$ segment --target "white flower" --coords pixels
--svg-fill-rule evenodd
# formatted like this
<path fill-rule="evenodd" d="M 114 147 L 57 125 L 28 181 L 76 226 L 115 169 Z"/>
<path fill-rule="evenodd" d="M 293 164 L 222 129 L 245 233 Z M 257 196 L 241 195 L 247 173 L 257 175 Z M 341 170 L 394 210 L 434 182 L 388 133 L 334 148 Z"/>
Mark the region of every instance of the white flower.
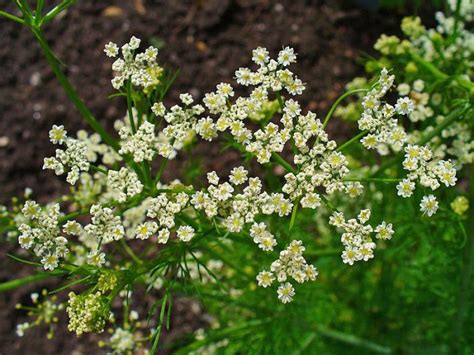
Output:
<path fill-rule="evenodd" d="M 397 195 L 406 198 L 411 196 L 412 195 L 415 188 L 415 183 L 408 179 L 403 179 L 402 181 L 397 184 Z"/>
<path fill-rule="evenodd" d="M 166 108 L 162 102 L 156 102 L 158 103 L 154 103 L 151 109 L 154 114 L 159 117 L 160 117 L 164 116 L 166 112 Z"/>
<path fill-rule="evenodd" d="M 52 128 L 49 132 L 49 136 L 50 140 L 53 144 L 60 144 L 64 143 L 66 138 L 67 138 L 67 133 L 64 129 L 63 125 L 58 126 L 54 124 Z"/>
<path fill-rule="evenodd" d="M 252 51 L 252 60 L 257 64 L 262 66 L 268 62 L 269 60 L 269 53 L 267 49 L 260 47 L 258 47 Z"/>
<path fill-rule="evenodd" d="M 360 256 L 356 250 L 351 248 L 344 250 L 342 254 L 342 259 L 344 263 L 351 265 L 353 265 L 355 261 L 360 260 Z"/>
<path fill-rule="evenodd" d="M 287 47 L 286 47 L 278 53 L 278 63 L 284 66 L 287 66 L 296 61 L 296 55 L 293 48 Z"/>
<path fill-rule="evenodd" d="M 118 53 L 119 49 L 117 45 L 118 44 L 112 43 L 114 42 L 109 42 L 109 43 L 105 45 L 104 51 L 107 56 L 110 57 L 116 57 Z"/>
<path fill-rule="evenodd" d="M 192 96 L 188 93 L 183 93 L 185 94 L 180 94 L 179 97 L 180 99 L 183 103 L 184 104 L 188 106 L 192 104 L 194 100 L 193 100 Z"/>
<path fill-rule="evenodd" d="M 391 239 L 394 232 L 393 229 L 392 224 L 387 224 L 384 220 L 381 224 L 376 227 L 375 231 L 377 234 L 376 233 L 376 238 L 380 239 L 384 239 L 388 240 Z"/>
<path fill-rule="evenodd" d="M 280 285 L 277 291 L 278 297 L 278 298 L 281 302 L 285 304 L 290 302 L 292 301 L 295 294 L 294 288 L 293 287 L 290 283 L 286 282 L 286 283 Z"/>
<path fill-rule="evenodd" d="M 418 79 L 413 82 L 413 89 L 418 92 L 422 92 L 424 89 L 424 81 L 420 79 Z"/>
<path fill-rule="evenodd" d="M 430 217 L 434 214 L 435 214 L 438 209 L 439 205 L 434 195 L 428 195 L 423 197 L 420 204 L 420 208 L 421 212 L 423 212 L 424 215 L 428 215 Z"/>
<path fill-rule="evenodd" d="M 165 244 L 168 242 L 170 234 L 170 232 L 169 230 L 165 228 L 166 229 L 161 229 L 158 233 L 158 237 L 157 239 L 158 243 Z"/>
<path fill-rule="evenodd" d="M 240 185 L 246 182 L 247 180 L 248 171 L 241 166 L 242 167 L 237 167 L 232 169 L 229 181 L 235 185 Z"/>
<path fill-rule="evenodd" d="M 275 279 L 273 273 L 266 271 L 261 271 L 257 276 L 258 285 L 265 288 L 270 286 L 272 284 Z"/>
<path fill-rule="evenodd" d="M 189 242 L 194 236 L 194 229 L 190 226 L 180 226 L 177 231 L 177 236 L 181 241 L 185 242 Z"/>
<path fill-rule="evenodd" d="M 97 251 L 92 251 L 94 252 L 90 252 L 87 256 L 87 263 L 91 265 L 100 267 L 101 266 L 104 264 L 105 264 L 105 253 Z"/>
<path fill-rule="evenodd" d="M 397 90 L 399 95 L 404 96 L 408 95 L 410 92 L 410 85 L 406 83 L 402 83 L 397 86 Z"/>
<path fill-rule="evenodd" d="M 318 193 L 306 193 L 302 199 L 301 200 L 301 206 L 304 208 L 309 208 L 314 209 L 320 206 L 321 202 L 321 199 Z"/>
<path fill-rule="evenodd" d="M 412 100 L 407 97 L 403 97 L 398 99 L 396 104 L 395 107 L 396 112 L 402 115 L 406 115 L 410 114 L 413 110 L 414 108 L 414 104 Z"/>
<path fill-rule="evenodd" d="M 57 255 L 51 254 L 53 255 L 46 255 L 41 259 L 41 263 L 43 264 L 45 270 L 54 270 L 58 265 L 59 259 Z"/>
<path fill-rule="evenodd" d="M 207 173 L 207 179 L 210 184 L 214 185 L 218 185 L 219 183 L 219 178 L 216 172 L 214 171 Z"/>

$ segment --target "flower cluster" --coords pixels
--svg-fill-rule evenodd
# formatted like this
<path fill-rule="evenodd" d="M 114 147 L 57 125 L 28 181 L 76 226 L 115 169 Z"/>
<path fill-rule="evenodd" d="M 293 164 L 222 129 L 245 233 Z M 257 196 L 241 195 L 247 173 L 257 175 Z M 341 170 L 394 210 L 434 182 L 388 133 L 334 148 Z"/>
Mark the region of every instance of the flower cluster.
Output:
<path fill-rule="evenodd" d="M 155 125 L 145 120 L 139 127 L 135 133 L 129 125 L 123 125 L 119 131 L 119 133 L 121 140 L 121 147 L 119 151 L 120 154 L 132 154 L 134 162 L 139 163 L 145 161 L 151 161 L 155 154 L 155 149 L 157 142 L 157 138 L 155 134 Z"/>
<path fill-rule="evenodd" d="M 243 145 L 246 151 L 255 154 L 259 163 L 268 163 L 273 152 L 282 152 L 285 143 L 291 138 L 292 118 L 299 113 L 299 105 L 294 100 L 288 100 L 285 104 L 285 111 L 282 119 L 283 129 L 273 123 L 268 123 L 265 127 L 254 132 L 245 125 L 244 120 L 255 116 L 269 103 L 269 94 L 272 90 L 279 98 L 283 89 L 292 95 L 302 94 L 304 87 L 303 83 L 286 67 L 297 60 L 293 48 L 285 47 L 279 54 L 277 60 L 270 59 L 268 51 L 264 48 L 258 48 L 254 50 L 252 59 L 260 67 L 254 72 L 247 68 L 241 68 L 236 71 L 235 75 L 238 83 L 245 86 L 255 86 L 249 97 L 240 97 L 232 104 L 231 99 L 234 95 L 234 90 L 229 84 L 223 83 L 219 84 L 216 91 L 205 95 L 203 102 L 211 114 L 219 116 L 215 124 L 208 118 L 200 120 L 198 132 L 206 139 L 210 140 L 216 135 L 216 131 L 229 131 L 237 143 Z"/>
<path fill-rule="evenodd" d="M 341 255 L 343 262 L 352 265 L 357 261 L 363 260 L 366 261 L 374 257 L 374 250 L 376 246 L 371 237 L 374 232 L 376 233 L 375 237 L 378 239 L 391 239 L 394 232 L 392 225 L 382 221 L 374 230 L 372 226 L 366 224 L 370 218 L 371 212 L 368 208 L 359 212 L 357 219 L 353 218 L 346 220 L 342 212 L 334 212 L 329 221 L 330 224 L 344 231 L 341 237 L 341 241 L 345 249 Z"/>
<path fill-rule="evenodd" d="M 158 243 L 166 244 L 170 236 L 170 230 L 175 227 L 175 215 L 179 213 L 188 206 L 189 199 L 188 193 L 183 192 L 179 192 L 177 193 L 161 194 L 157 197 L 149 200 L 149 207 L 146 214 L 148 218 L 151 218 L 157 221 L 146 224 L 147 233 L 141 238 L 145 239 L 153 234 L 157 233 Z M 194 236 L 194 230 L 189 226 L 181 226 L 178 230 L 177 235 L 180 240 L 184 241 L 188 241 Z M 140 236 L 139 232 L 136 236 Z"/>
<path fill-rule="evenodd" d="M 399 98 L 395 106 L 382 101 L 383 98 L 394 84 L 395 75 L 389 75 L 387 70 L 383 69 L 380 74 L 379 80 L 374 88 L 369 91 L 363 99 L 362 104 L 364 110 L 358 121 L 359 128 L 368 132 L 366 136 L 361 139 L 362 144 L 368 149 L 372 149 L 376 148 L 380 155 L 387 155 L 389 151 L 387 147 L 392 147 L 393 150 L 398 151 L 403 147 L 406 139 L 406 134 L 404 128 L 400 125 L 395 117 L 396 114 L 403 115 L 409 115 L 413 110 L 413 102 L 408 98 Z"/>
<path fill-rule="evenodd" d="M 291 213 L 292 203 L 288 200 L 280 193 L 274 193 L 270 194 L 262 190 L 262 181 L 257 177 L 247 178 L 247 171 L 242 167 L 233 168 L 228 182 L 219 183 L 219 178 L 215 172 L 208 173 L 208 180 L 210 184 L 207 191 L 199 191 L 193 194 L 191 200 L 191 204 L 198 210 L 203 210 L 208 217 L 212 219 L 218 216 L 224 219 L 226 229 L 230 232 L 237 233 L 242 231 L 245 224 L 254 222 L 257 215 L 260 214 L 270 215 L 275 213 L 282 217 Z M 264 248 L 270 248 L 270 244 L 275 243 L 268 238 L 263 238 L 269 236 L 262 232 L 253 238 L 259 245 L 265 239 L 270 242 L 269 246 Z M 241 187 L 244 183 L 248 183 L 246 187 Z"/>
<path fill-rule="evenodd" d="M 448 187 L 454 186 L 457 180 L 456 175 L 456 169 L 451 161 L 439 160 L 433 159 L 433 152 L 427 146 L 409 145 L 405 149 L 405 158 L 403 162 L 403 168 L 409 172 L 406 178 L 401 181 L 397 186 L 398 195 L 405 198 L 410 197 L 415 189 L 415 181 L 419 181 L 420 185 L 426 188 L 429 188 L 434 191 L 442 184 Z M 427 213 L 430 217 L 437 209 L 437 205 L 431 209 L 432 213 Z"/>
<path fill-rule="evenodd" d="M 433 116 L 434 113 L 432 108 L 428 105 L 430 98 L 430 93 L 424 92 L 425 86 L 424 80 L 418 79 L 413 82 L 412 86 L 407 83 L 402 83 L 397 86 L 397 90 L 400 96 L 402 96 L 404 101 L 410 100 L 413 106 L 411 112 L 408 113 L 408 117 L 411 122 L 421 122 Z M 436 95 L 432 100 L 436 101 L 440 99 Z"/>
<path fill-rule="evenodd" d="M 68 170 L 67 178 L 66 180 L 73 186 L 79 178 L 81 171 L 88 171 L 90 164 L 88 158 L 88 149 L 86 143 L 79 140 L 67 137 L 67 133 L 62 125 L 57 127 L 55 124 L 49 133 L 51 142 L 54 144 L 66 145 L 66 150 L 56 149 L 56 157 L 45 158 L 43 169 L 47 169 L 54 170 L 56 175 L 61 175 Z"/>
<path fill-rule="evenodd" d="M 125 84 L 128 79 L 134 86 L 141 87 L 146 91 L 150 88 L 157 85 L 163 72 L 163 68 L 159 67 L 156 61 L 158 50 L 150 45 L 144 52 L 136 54 L 141 42 L 141 40 L 133 36 L 128 43 L 122 46 L 120 50 L 123 58 L 116 59 L 112 66 L 112 70 L 117 74 L 112 80 L 112 86 L 119 91 Z M 108 57 L 117 57 L 119 50 L 118 45 L 110 41 L 105 47 L 104 51 Z"/>
<path fill-rule="evenodd" d="M 69 296 L 68 305 L 66 309 L 69 319 L 68 329 L 74 332 L 79 336 L 87 332 L 95 332 L 99 333 L 103 331 L 106 323 L 109 319 L 111 315 L 109 300 L 100 292 L 78 295 L 70 291 Z"/>
<path fill-rule="evenodd" d="M 162 103 L 155 103 L 151 110 L 159 117 L 163 117 L 167 125 L 162 131 L 159 141 L 157 145 L 157 149 L 160 155 L 171 160 L 176 154 L 176 150 L 185 145 L 189 138 L 190 132 L 196 131 L 202 135 L 204 139 L 214 138 L 212 126 L 207 125 L 204 119 L 200 119 L 199 124 L 197 119 L 205 110 L 203 106 L 199 104 L 193 105 L 194 100 L 190 94 L 181 94 L 180 99 L 184 106 L 174 105 L 167 111 Z"/>
<path fill-rule="evenodd" d="M 92 236 L 101 244 L 109 243 L 115 240 L 121 240 L 124 236 L 124 228 L 121 222 L 120 216 L 114 214 L 113 209 L 97 204 L 91 206 L 90 210 L 91 218 L 91 223 L 85 226 L 84 230 L 88 235 Z"/>
<path fill-rule="evenodd" d="M 54 270 L 58 265 L 60 259 L 65 257 L 69 251 L 67 247 L 67 240 L 61 235 L 59 218 L 61 216 L 59 203 L 53 204 L 42 208 L 34 201 L 30 200 L 25 202 L 22 211 L 23 215 L 26 219 L 25 223 L 21 223 L 18 228 L 20 232 L 18 240 L 21 247 L 32 251 L 39 257 L 41 262 L 46 270 Z"/>
<path fill-rule="evenodd" d="M 269 251 L 273 250 L 274 246 L 276 246 L 277 242 L 272 233 L 269 232 L 265 223 L 261 222 L 262 223 L 254 223 L 250 229 L 250 235 L 253 239 L 253 240 L 261 249 L 265 251 Z"/>
<path fill-rule="evenodd" d="M 265 288 L 271 286 L 275 278 L 280 284 L 277 291 L 278 299 L 283 303 L 288 303 L 292 301 L 295 294 L 294 288 L 288 280 L 290 278 L 299 283 L 316 280 L 318 273 L 317 269 L 312 265 L 308 264 L 302 254 L 304 253 L 305 248 L 300 240 L 293 240 L 286 249 L 281 251 L 278 259 L 271 264 L 270 271 L 261 271 L 257 276 L 258 285 Z"/>
<path fill-rule="evenodd" d="M 141 193 L 143 189 L 143 185 L 140 181 L 136 173 L 127 168 L 123 167 L 119 171 L 111 170 L 108 171 L 108 176 L 107 181 L 109 188 L 113 190 L 117 197 L 117 201 L 121 202 L 125 202 L 127 197 L 132 197 Z"/>

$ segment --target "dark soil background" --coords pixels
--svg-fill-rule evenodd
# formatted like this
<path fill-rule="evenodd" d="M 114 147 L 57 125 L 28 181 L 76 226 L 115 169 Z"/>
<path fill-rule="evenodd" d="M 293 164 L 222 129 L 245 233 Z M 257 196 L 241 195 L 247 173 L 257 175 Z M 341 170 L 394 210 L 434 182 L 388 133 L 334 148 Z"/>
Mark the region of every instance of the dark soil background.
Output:
<path fill-rule="evenodd" d="M 381 33 L 397 33 L 401 17 L 391 12 L 370 12 L 357 7 L 346 1 L 286 0 L 224 0 L 152 1 L 140 0 L 118 1 L 87 1 L 79 2 L 47 27 L 46 35 L 58 57 L 67 65 L 66 72 L 78 92 L 92 111 L 106 127 L 111 128 L 114 120 L 124 115 L 125 107 L 121 99 L 106 99 L 112 93 L 110 61 L 102 51 L 108 40 L 123 44 L 133 35 L 142 39 L 145 45 L 161 43 L 159 59 L 168 69 L 180 69 L 181 73 L 170 95 L 172 101 L 180 91 L 190 92 L 198 99 L 221 81 L 232 81 L 233 73 L 238 67 L 250 64 L 251 50 L 258 46 L 266 46 L 274 55 L 285 45 L 293 46 L 299 54 L 295 71 L 308 86 L 300 101 L 308 108 L 323 116 L 333 100 L 342 93 L 344 85 L 363 70 L 356 60 L 364 53 L 373 53 L 372 45 Z M 43 201 L 68 190 L 67 183 L 50 172 L 42 172 L 43 157 L 53 154 L 54 150 L 48 139 L 48 131 L 53 124 L 63 124 L 70 133 L 86 127 L 51 71 L 28 29 L 0 17 L 0 203 L 8 204 L 12 196 L 22 194 L 26 186 L 32 188 L 36 199 Z M 65 354 L 100 353 L 93 342 L 96 338 L 86 336 L 78 339 L 62 325 L 53 341 L 46 340 L 44 329 L 30 331 L 24 338 L 17 338 L 14 333 L 16 324 L 26 321 L 24 314 L 14 309 L 17 302 L 28 303 L 30 293 L 55 284 L 43 283 L 0 295 L 0 354 Z M 178 306 L 174 308 L 171 335 L 165 335 L 165 342 L 201 326 L 201 317 L 192 311 L 192 301 L 178 299 Z M 27 275 L 32 270 L 16 264 L 5 255 L 15 247 L 2 242 L 0 249 L 0 282 Z M 237 156 L 220 156 L 218 151 L 206 153 L 210 165 L 226 165 Z M 0 8 L 15 12 L 11 2 L 2 0 Z"/>

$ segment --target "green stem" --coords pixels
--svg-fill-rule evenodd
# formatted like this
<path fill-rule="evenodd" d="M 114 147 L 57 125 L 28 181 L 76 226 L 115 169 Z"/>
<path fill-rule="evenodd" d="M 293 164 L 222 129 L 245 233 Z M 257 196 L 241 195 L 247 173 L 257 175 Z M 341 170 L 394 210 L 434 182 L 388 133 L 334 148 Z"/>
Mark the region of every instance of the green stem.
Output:
<path fill-rule="evenodd" d="M 25 21 L 22 19 L 7 12 L 3 11 L 0 10 L 0 16 L 4 17 L 8 19 L 23 25 L 25 24 Z"/>
<path fill-rule="evenodd" d="M 338 147 L 337 147 L 336 151 L 338 151 L 338 152 L 343 150 L 348 146 L 357 141 L 368 133 L 369 132 L 365 130 L 363 131 L 362 131 L 358 134 Z"/>
<path fill-rule="evenodd" d="M 129 79 L 126 86 L 127 94 L 127 107 L 128 115 L 132 131 L 135 135 L 136 132 L 136 129 L 133 117 L 132 107 L 131 88 L 131 80 Z"/>
<path fill-rule="evenodd" d="M 97 172 L 99 172 L 105 175 L 108 175 L 108 172 L 104 169 L 94 165 L 90 164 L 89 167 L 92 171 Z"/>
<path fill-rule="evenodd" d="M 121 239 L 120 242 L 124 249 L 127 253 L 134 261 L 135 263 L 139 265 L 143 264 L 143 262 L 133 251 L 128 245 L 124 239 Z"/>
<path fill-rule="evenodd" d="M 31 26 L 31 29 L 37 39 L 40 46 L 51 68 L 64 89 L 68 97 L 73 103 L 89 125 L 100 135 L 103 141 L 117 151 L 120 149 L 119 145 L 104 129 L 83 102 L 61 69 L 60 63 L 50 48 L 42 32 L 39 28 Z"/>
<path fill-rule="evenodd" d="M 414 62 L 428 71 L 439 80 L 447 80 L 451 78 L 461 87 L 469 91 L 471 95 L 474 95 L 474 84 L 468 79 L 459 76 L 451 77 L 441 71 L 433 64 L 426 61 L 416 53 L 412 52 L 411 56 Z"/>
<path fill-rule="evenodd" d="M 4 292 L 13 289 L 29 284 L 43 280 L 52 276 L 50 273 L 45 272 L 41 272 L 36 274 L 13 280 L 5 282 L 0 284 L 0 292 Z"/>
<path fill-rule="evenodd" d="M 343 178 L 343 182 L 344 181 L 352 182 L 350 181 L 359 182 L 377 182 L 390 183 L 399 182 L 403 180 L 399 178 Z"/>
<path fill-rule="evenodd" d="M 365 348 L 378 353 L 388 354 L 391 353 L 391 349 L 389 348 L 355 336 L 351 334 L 347 334 L 339 331 L 327 328 L 319 325 L 315 327 L 319 333 L 323 336 L 345 343 L 354 346 Z"/>
<path fill-rule="evenodd" d="M 346 98 L 350 96 L 359 93 L 366 92 L 369 90 L 365 89 L 355 89 L 347 92 L 342 95 L 335 101 L 326 115 L 323 124 L 323 130 L 327 125 L 334 112 L 340 103 Z"/>
<path fill-rule="evenodd" d="M 162 176 L 167 164 L 169 160 L 165 158 L 162 159 L 164 159 L 161 164 L 158 172 L 155 178 L 154 183 L 154 187 L 156 187 L 156 186 L 160 180 Z"/>
<path fill-rule="evenodd" d="M 291 166 L 281 155 L 275 152 L 273 153 L 272 154 L 272 158 L 279 164 L 287 171 L 292 173 L 296 173 L 296 169 Z"/>

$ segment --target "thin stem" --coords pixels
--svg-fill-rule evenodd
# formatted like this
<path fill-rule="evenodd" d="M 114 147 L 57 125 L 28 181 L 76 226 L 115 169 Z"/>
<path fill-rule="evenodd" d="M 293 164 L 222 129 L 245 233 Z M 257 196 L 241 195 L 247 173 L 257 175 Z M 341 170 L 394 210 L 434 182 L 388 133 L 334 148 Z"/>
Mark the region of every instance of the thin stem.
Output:
<path fill-rule="evenodd" d="M 368 133 L 369 132 L 365 130 L 363 131 L 362 131 L 358 134 L 338 147 L 337 147 L 336 151 L 338 151 L 338 152 L 343 150 L 348 146 L 357 141 Z"/>
<path fill-rule="evenodd" d="M 128 115 L 132 131 L 135 135 L 136 132 L 136 129 L 133 117 L 132 107 L 131 88 L 131 80 L 128 80 L 126 87 L 127 93 L 127 107 Z"/>
<path fill-rule="evenodd" d="M 164 159 L 161 164 L 158 172 L 154 181 L 154 185 L 156 186 L 160 180 L 162 176 L 167 164 L 169 160 L 165 158 L 162 159 Z"/>
<path fill-rule="evenodd" d="M 402 179 L 400 178 L 343 178 L 343 182 L 344 181 L 352 182 L 350 181 L 357 182 L 376 182 L 389 183 L 393 183 L 402 181 Z"/>
<path fill-rule="evenodd" d="M 83 102 L 62 71 L 58 60 L 50 48 L 42 32 L 39 28 L 31 27 L 32 31 L 36 37 L 43 52 L 51 68 L 64 89 L 68 97 L 73 103 L 89 125 L 100 135 L 103 141 L 117 151 L 120 149 L 119 145 L 104 129 Z"/>
<path fill-rule="evenodd" d="M 346 92 L 342 95 L 335 101 L 326 115 L 323 124 L 323 130 L 327 125 L 334 112 L 340 103 L 346 98 L 350 96 L 359 93 L 366 92 L 369 90 L 365 89 L 357 89 Z"/>
<path fill-rule="evenodd" d="M 143 262 L 134 252 L 128 245 L 124 239 L 121 239 L 120 242 L 122 246 L 129 256 L 133 259 L 135 263 L 139 265 L 143 264 Z"/>
<path fill-rule="evenodd" d="M 323 336 L 351 345 L 368 349 L 378 353 L 382 353 L 387 354 L 391 353 L 391 349 L 361 338 L 355 336 L 351 334 L 344 333 L 339 331 L 327 328 L 323 326 L 317 325 L 316 330 Z"/>
<path fill-rule="evenodd" d="M 108 172 L 104 169 L 94 165 L 90 164 L 89 166 L 91 170 L 95 172 L 99 172 L 105 175 L 108 175 Z"/>
<path fill-rule="evenodd" d="M 283 113 L 284 105 L 284 104 L 282 96 L 280 92 L 276 92 L 276 96 L 281 110 Z"/>
<path fill-rule="evenodd" d="M 0 16 L 4 17 L 8 19 L 23 25 L 25 24 L 25 21 L 22 19 L 16 16 L 4 11 L 0 10 Z"/>
<path fill-rule="evenodd" d="M 5 282 L 0 284 L 0 292 L 4 292 L 13 289 L 26 285 L 43 280 L 52 276 L 52 274 L 47 272 L 43 272 L 13 280 Z"/>
<path fill-rule="evenodd" d="M 441 71 L 435 66 L 433 64 L 426 61 L 421 57 L 417 54 L 412 52 L 411 56 L 415 63 L 422 67 L 429 72 L 439 80 L 447 80 L 451 78 L 450 76 L 446 74 Z M 469 91 L 472 96 L 474 93 L 474 85 L 471 81 L 461 77 L 457 76 L 452 78 L 458 85 L 465 89 Z"/>
<path fill-rule="evenodd" d="M 292 173 L 296 173 L 296 169 L 291 166 L 281 155 L 275 152 L 273 153 L 272 154 L 272 158 L 279 164 L 287 171 Z"/>

